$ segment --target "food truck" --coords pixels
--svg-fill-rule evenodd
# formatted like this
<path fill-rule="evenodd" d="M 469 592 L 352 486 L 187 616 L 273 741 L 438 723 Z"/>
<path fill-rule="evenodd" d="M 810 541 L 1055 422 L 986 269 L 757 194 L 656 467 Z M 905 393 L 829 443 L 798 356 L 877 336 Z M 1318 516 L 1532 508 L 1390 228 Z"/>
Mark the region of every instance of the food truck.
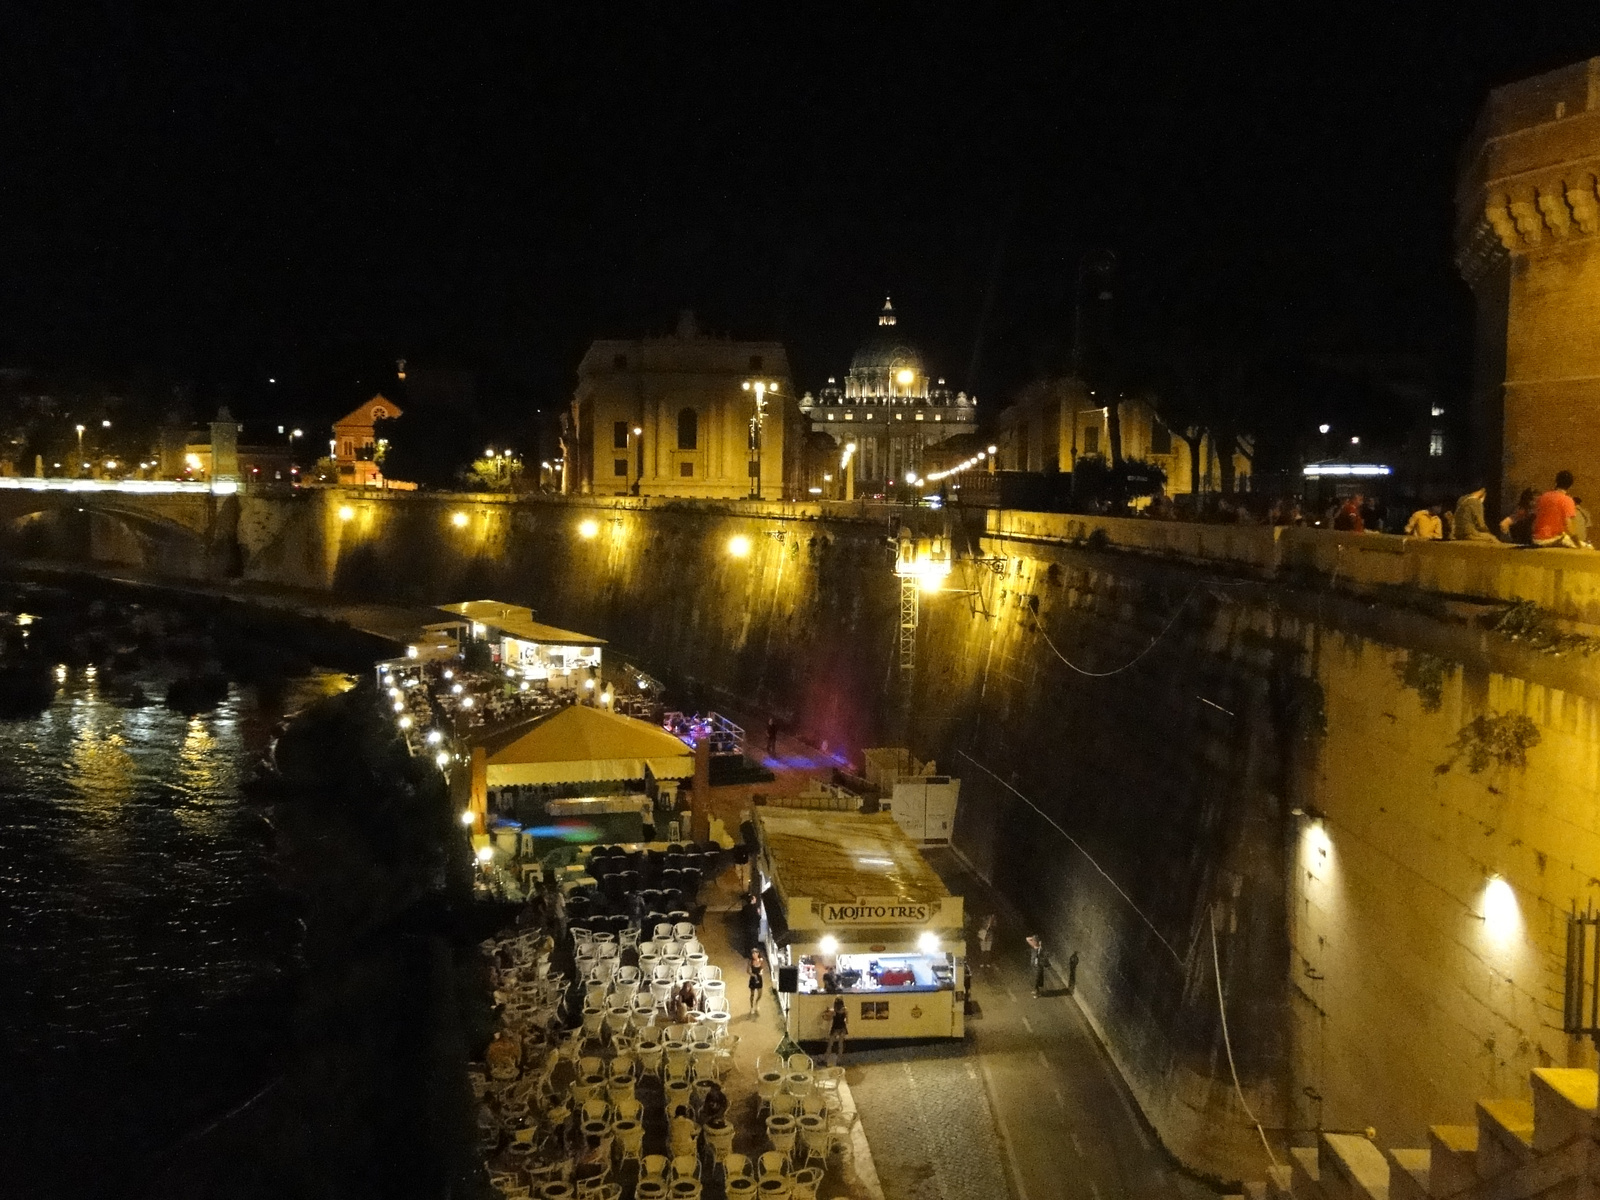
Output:
<path fill-rule="evenodd" d="M 787 1016 L 790 1036 L 799 1041 L 823 1040 L 835 1000 L 844 999 L 852 1038 L 893 1039 L 963 1037 L 966 972 L 962 898 L 952 896 L 892 815 L 758 808 L 753 821 L 757 842 L 754 883 L 762 890 L 768 957 L 777 974 L 779 1002 Z"/>

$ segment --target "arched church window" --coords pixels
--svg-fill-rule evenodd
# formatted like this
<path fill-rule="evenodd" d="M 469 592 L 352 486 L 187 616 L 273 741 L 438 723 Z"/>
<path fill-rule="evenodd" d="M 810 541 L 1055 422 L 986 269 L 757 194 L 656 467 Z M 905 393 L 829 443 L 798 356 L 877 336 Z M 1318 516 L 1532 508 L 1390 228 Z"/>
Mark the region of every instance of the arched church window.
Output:
<path fill-rule="evenodd" d="M 677 420 L 677 445 L 679 450 L 696 450 L 698 446 L 698 417 L 695 409 L 687 407 L 679 412 Z"/>

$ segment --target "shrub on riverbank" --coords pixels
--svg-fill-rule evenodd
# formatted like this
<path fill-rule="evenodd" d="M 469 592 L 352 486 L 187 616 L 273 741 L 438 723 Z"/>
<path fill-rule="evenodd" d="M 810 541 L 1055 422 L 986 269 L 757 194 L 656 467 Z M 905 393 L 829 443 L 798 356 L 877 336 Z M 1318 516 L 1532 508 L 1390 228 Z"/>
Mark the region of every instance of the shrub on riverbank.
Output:
<path fill-rule="evenodd" d="M 279 1085 L 248 1118 L 248 1135 L 232 1129 L 217 1141 L 229 1145 L 228 1163 L 191 1172 L 170 1195 L 383 1197 L 473 1195 L 482 1177 L 473 1153 L 473 1107 L 464 1072 L 469 1024 L 475 1028 L 486 1000 L 470 982 L 470 849 L 452 816 L 443 779 L 433 764 L 410 756 L 367 685 L 319 704 L 294 721 L 278 744 L 278 772 L 254 786 L 257 799 L 270 805 L 284 881 L 303 903 L 305 970 Z M 243 1145 L 242 1162 L 230 1152 Z"/>

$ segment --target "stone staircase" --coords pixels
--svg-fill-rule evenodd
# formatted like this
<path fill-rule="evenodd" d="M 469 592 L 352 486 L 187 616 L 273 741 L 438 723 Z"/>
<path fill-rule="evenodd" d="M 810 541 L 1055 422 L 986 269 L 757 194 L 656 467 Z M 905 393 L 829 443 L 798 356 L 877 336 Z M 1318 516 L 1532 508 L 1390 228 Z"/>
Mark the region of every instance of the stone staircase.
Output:
<path fill-rule="evenodd" d="M 1289 1163 L 1272 1169 L 1269 1180 L 1246 1187 L 1251 1200 L 1531 1200 L 1600 1200 L 1600 1076 L 1587 1069 L 1542 1068 L 1531 1071 L 1532 1102 L 1516 1100 L 1481 1101 L 1476 1105 L 1476 1125 L 1434 1125 L 1425 1148 L 1383 1149 L 1366 1137 L 1350 1134 L 1322 1134 L 1316 1148 L 1292 1148 Z"/>

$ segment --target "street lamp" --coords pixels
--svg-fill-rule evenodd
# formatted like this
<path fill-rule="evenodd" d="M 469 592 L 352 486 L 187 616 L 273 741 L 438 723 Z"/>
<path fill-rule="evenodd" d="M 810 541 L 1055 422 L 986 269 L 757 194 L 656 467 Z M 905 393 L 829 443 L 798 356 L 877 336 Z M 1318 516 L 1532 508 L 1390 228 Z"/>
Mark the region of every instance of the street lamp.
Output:
<path fill-rule="evenodd" d="M 636 464 L 632 491 L 637 496 L 641 491 L 644 460 L 642 438 L 642 427 L 634 424 L 631 428 L 631 435 L 634 440 L 636 453 L 635 452 Z"/>
<path fill-rule="evenodd" d="M 81 463 L 83 456 L 83 447 L 84 435 L 86 427 L 80 423 L 75 426 L 77 437 L 78 458 Z"/>
<path fill-rule="evenodd" d="M 742 385 L 742 390 L 754 392 L 755 404 L 750 423 L 749 443 L 754 455 L 750 497 L 760 500 L 762 481 L 762 427 L 765 411 L 765 398 L 767 393 L 778 394 L 779 386 L 778 381 L 756 380 L 745 380 Z"/>

